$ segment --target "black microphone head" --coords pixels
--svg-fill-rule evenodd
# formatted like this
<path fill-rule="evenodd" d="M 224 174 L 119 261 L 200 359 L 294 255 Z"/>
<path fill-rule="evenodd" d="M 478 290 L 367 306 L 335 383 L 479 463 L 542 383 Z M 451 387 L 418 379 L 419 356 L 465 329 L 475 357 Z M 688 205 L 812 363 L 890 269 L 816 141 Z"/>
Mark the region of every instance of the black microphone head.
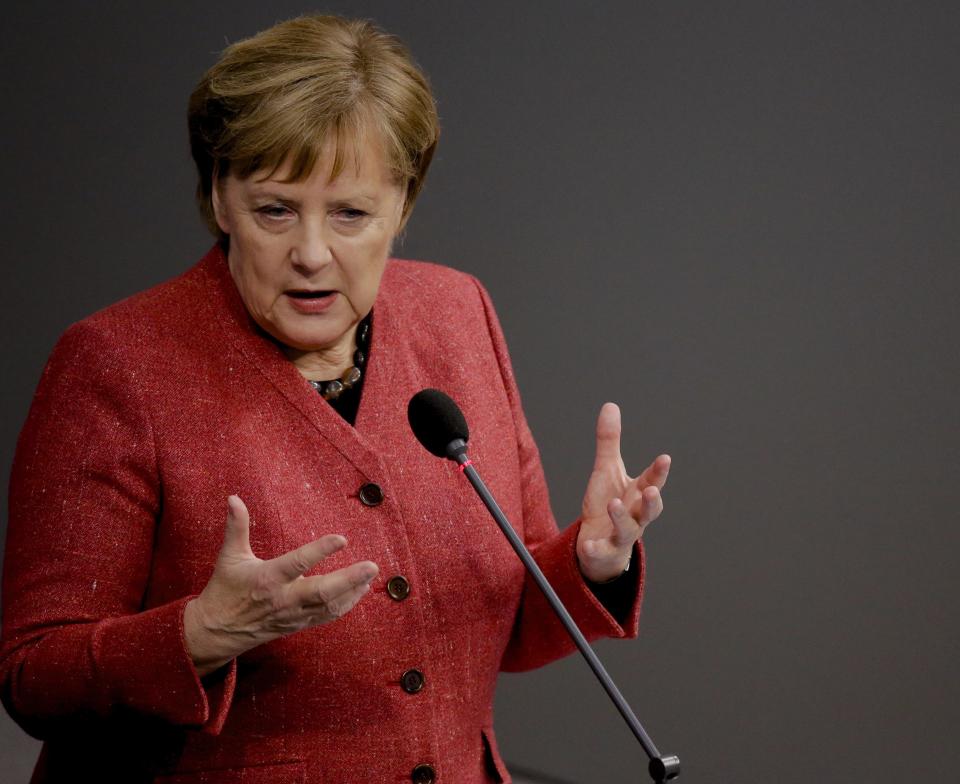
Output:
<path fill-rule="evenodd" d="M 438 457 L 450 457 L 447 451 L 448 445 L 459 438 L 465 442 L 469 440 L 469 432 L 465 417 L 457 405 L 448 395 L 437 389 L 424 389 L 412 397 L 408 405 L 408 421 L 415 436 L 426 449 Z"/>

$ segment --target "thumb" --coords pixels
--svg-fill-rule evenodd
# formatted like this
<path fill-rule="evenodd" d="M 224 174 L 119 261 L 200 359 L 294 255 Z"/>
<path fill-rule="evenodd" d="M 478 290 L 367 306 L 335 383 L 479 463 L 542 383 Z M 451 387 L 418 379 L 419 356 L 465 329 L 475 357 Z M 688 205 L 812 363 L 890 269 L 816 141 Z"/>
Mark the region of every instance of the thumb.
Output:
<path fill-rule="evenodd" d="M 254 557 L 250 547 L 249 532 L 250 524 L 249 513 L 243 501 L 236 495 L 230 495 L 228 499 L 228 510 L 222 552 L 229 555 Z"/>
<path fill-rule="evenodd" d="M 621 416 L 619 407 L 615 404 L 608 402 L 603 405 L 597 420 L 596 437 L 596 454 L 594 470 L 600 469 L 612 462 L 619 464 L 621 460 L 620 442 L 621 430 Z"/>

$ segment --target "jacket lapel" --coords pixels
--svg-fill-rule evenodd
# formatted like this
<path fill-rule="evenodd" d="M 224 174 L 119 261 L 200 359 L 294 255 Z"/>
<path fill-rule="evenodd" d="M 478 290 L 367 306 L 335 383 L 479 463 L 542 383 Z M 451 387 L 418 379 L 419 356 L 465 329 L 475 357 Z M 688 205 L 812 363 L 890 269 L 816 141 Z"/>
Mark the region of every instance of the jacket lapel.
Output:
<path fill-rule="evenodd" d="M 356 427 L 352 427 L 329 406 L 305 380 L 276 344 L 251 319 L 231 277 L 223 251 L 216 245 L 200 262 L 200 270 L 207 284 L 204 300 L 208 305 L 205 316 L 213 333 L 222 335 L 224 347 L 231 346 L 250 371 L 260 374 L 291 407 L 295 409 L 325 440 L 360 472 L 369 477 L 382 473 L 382 467 L 375 450 L 363 435 L 363 425 L 378 419 L 369 413 L 391 402 L 383 399 L 385 381 L 381 359 L 388 353 L 389 319 L 385 313 L 381 319 L 379 300 L 374 312 L 372 339 Z"/>

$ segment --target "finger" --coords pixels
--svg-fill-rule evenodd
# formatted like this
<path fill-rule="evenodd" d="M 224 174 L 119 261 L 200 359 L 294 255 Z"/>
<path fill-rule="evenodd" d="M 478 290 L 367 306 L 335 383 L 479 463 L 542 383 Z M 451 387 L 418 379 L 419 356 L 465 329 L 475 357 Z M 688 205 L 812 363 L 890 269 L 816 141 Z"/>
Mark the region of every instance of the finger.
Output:
<path fill-rule="evenodd" d="M 596 539 L 583 541 L 580 548 L 583 555 L 595 562 L 602 562 L 611 560 L 618 554 L 618 548 L 615 548 L 609 538 Z"/>
<path fill-rule="evenodd" d="M 594 467 L 595 471 L 607 466 L 612 462 L 622 465 L 620 447 L 621 425 L 621 416 L 619 407 L 615 404 L 609 402 L 604 404 L 598 416 L 596 432 L 596 455 Z"/>
<path fill-rule="evenodd" d="M 672 461 L 671 457 L 665 453 L 657 457 L 644 471 L 638 478 L 641 487 L 654 486 L 660 489 L 664 487 L 668 477 Z"/>
<path fill-rule="evenodd" d="M 313 626 L 343 617 L 369 592 L 370 588 L 369 582 L 341 594 L 333 601 L 324 605 L 316 612 L 310 616 L 308 626 Z"/>
<path fill-rule="evenodd" d="M 325 558 L 335 553 L 347 545 L 347 541 L 345 537 L 335 534 L 331 534 L 319 538 L 273 559 L 269 563 L 269 568 L 280 578 L 289 581 L 294 580 L 304 574 Z"/>
<path fill-rule="evenodd" d="M 618 551 L 630 546 L 638 539 L 642 532 L 642 522 L 634 518 L 623 502 L 619 499 L 612 499 L 608 505 L 608 513 L 614 528 L 613 532 L 610 538 L 611 546 Z"/>
<path fill-rule="evenodd" d="M 249 513 L 244 503 L 238 495 L 230 495 L 227 500 L 228 508 L 223 545 L 222 550 L 226 553 L 233 555 L 243 555 L 253 557 L 249 539 L 249 530 L 250 524 Z"/>
<path fill-rule="evenodd" d="M 597 582 L 603 582 L 613 578 L 622 573 L 627 565 L 638 535 L 638 527 L 633 524 L 634 533 L 627 537 L 627 542 L 621 545 L 616 542 L 613 536 L 581 541 L 578 546 L 578 553 L 581 571 L 587 578 Z"/>
<path fill-rule="evenodd" d="M 317 607 L 336 606 L 346 595 L 354 593 L 358 589 L 369 586 L 378 574 L 379 570 L 376 564 L 370 561 L 361 561 L 332 572 L 299 580 L 291 586 L 292 600 L 304 607 Z"/>
<path fill-rule="evenodd" d="M 663 510 L 663 501 L 659 489 L 654 486 L 650 486 L 642 489 L 635 500 L 626 505 L 630 517 L 641 527 L 641 531 L 661 514 Z"/>

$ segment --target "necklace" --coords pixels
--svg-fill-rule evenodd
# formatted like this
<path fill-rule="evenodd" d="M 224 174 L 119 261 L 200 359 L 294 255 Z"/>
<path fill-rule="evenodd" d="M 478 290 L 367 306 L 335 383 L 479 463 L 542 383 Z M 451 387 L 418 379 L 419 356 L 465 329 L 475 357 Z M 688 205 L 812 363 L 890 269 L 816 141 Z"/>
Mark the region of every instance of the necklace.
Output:
<path fill-rule="evenodd" d="M 362 378 L 369 341 L 371 317 L 369 313 L 358 325 L 356 333 L 356 349 L 353 356 L 353 365 L 344 372 L 340 379 L 321 381 L 308 380 L 309 384 L 327 401 L 334 401 L 344 392 L 356 386 Z"/>

